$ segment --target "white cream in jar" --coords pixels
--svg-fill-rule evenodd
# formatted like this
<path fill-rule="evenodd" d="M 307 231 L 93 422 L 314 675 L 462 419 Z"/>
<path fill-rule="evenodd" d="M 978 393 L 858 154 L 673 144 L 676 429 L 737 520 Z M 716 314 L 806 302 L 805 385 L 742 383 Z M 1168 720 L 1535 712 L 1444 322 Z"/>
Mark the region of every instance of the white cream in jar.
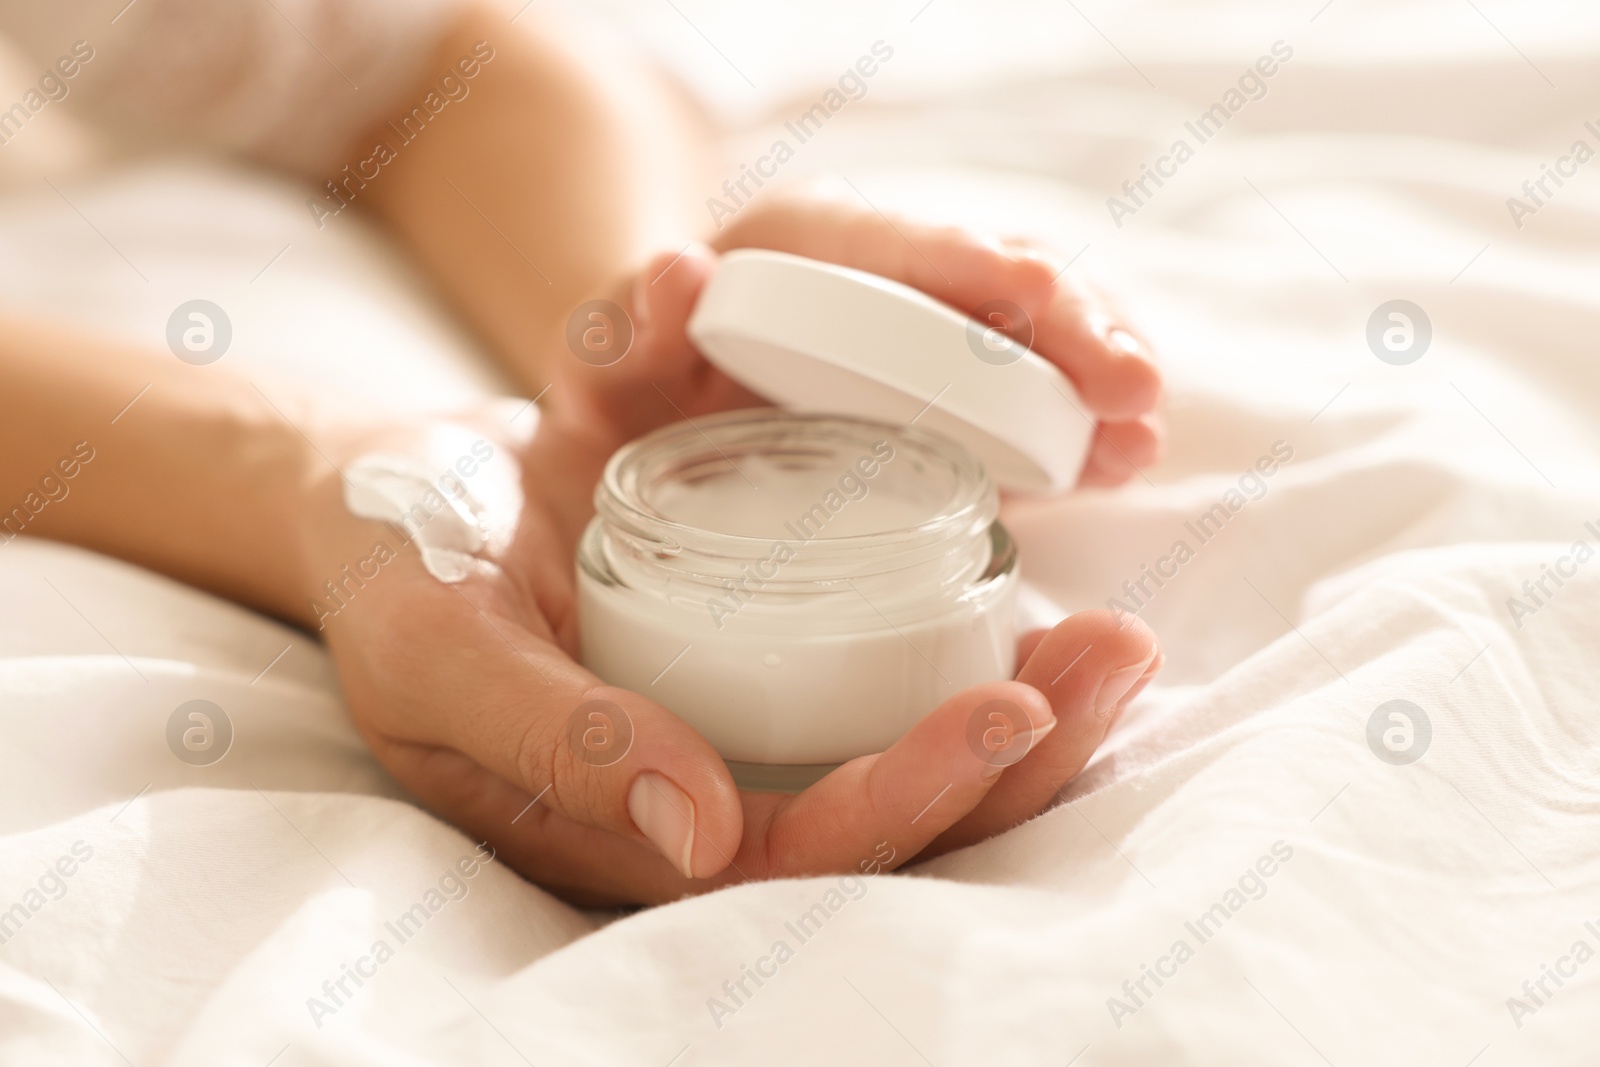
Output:
<path fill-rule="evenodd" d="M 968 686 L 1014 675 L 1016 555 L 1009 537 L 996 521 L 997 493 L 980 463 L 964 447 L 941 435 L 870 420 L 761 409 L 676 424 L 628 445 L 611 459 L 596 494 L 597 514 L 580 545 L 578 574 L 582 661 L 606 682 L 648 695 L 693 725 L 733 766 L 742 784 L 782 784 L 780 767 L 823 767 L 886 748 L 938 704 Z"/>
<path fill-rule="evenodd" d="M 1013 677 L 1017 553 L 997 518 L 996 484 L 1020 492 L 1061 491 L 1076 482 L 1093 428 L 1062 372 L 1011 335 L 1032 336 L 1020 307 L 992 300 L 975 320 L 924 293 L 876 275 L 762 249 L 727 253 L 703 289 L 687 330 L 712 365 L 779 406 L 672 425 L 626 446 L 611 459 L 596 494 L 597 513 L 579 548 L 578 586 L 582 659 L 603 680 L 654 698 L 700 731 L 730 763 L 736 782 L 748 788 L 799 789 L 841 761 L 885 749 L 940 703 L 972 684 Z"/>

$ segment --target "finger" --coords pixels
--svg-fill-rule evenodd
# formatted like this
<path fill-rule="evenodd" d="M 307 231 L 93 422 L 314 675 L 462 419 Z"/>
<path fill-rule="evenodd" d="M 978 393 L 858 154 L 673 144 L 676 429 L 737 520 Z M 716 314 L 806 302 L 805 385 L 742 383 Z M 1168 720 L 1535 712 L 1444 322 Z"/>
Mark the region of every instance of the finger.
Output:
<path fill-rule="evenodd" d="M 1114 304 L 1088 286 L 1065 275 L 1057 256 L 1019 241 L 1001 242 L 959 227 L 933 226 L 881 213 L 853 189 L 840 186 L 792 203 L 781 204 L 730 227 L 717 242 L 720 249 L 744 246 L 771 247 L 864 270 L 911 285 L 965 312 L 1004 328 L 1011 314 L 996 319 L 985 311 L 993 301 L 1012 302 L 1022 313 L 1024 324 L 1009 331 L 1068 374 L 1094 417 L 1130 421 L 1154 411 L 1161 395 L 1161 376 L 1147 344 Z"/>
<path fill-rule="evenodd" d="M 1117 703 L 1111 715 L 1111 721 L 1108 730 L 1115 727 L 1123 712 L 1154 679 L 1164 666 L 1166 660 L 1164 651 L 1158 650 L 1155 657 L 1130 689 Z"/>
<path fill-rule="evenodd" d="M 1064 274 L 1055 257 L 1036 248 L 1001 243 L 962 228 L 925 226 L 875 215 L 859 217 L 848 231 L 853 235 L 837 261 L 904 282 L 1007 331 L 1067 374 L 1091 414 L 1101 419 L 1134 420 L 1153 412 L 1159 403 L 1164 381 L 1147 343 L 1112 304 L 1091 287 Z M 993 315 L 987 310 L 996 301 L 1014 304 L 1022 313 L 1023 323 L 1010 325 L 1011 314 Z"/>
<path fill-rule="evenodd" d="M 378 739 L 373 751 L 417 799 L 474 839 L 489 843 L 497 859 L 547 890 L 580 907 L 603 907 L 662 902 L 680 897 L 693 885 L 654 848 L 629 836 L 589 827 L 559 814 L 540 797 L 490 773 L 468 757 L 449 749 L 396 743 Z"/>
<path fill-rule="evenodd" d="M 563 388 L 554 402 L 562 423 L 577 433 L 611 435 L 613 447 L 663 424 L 710 411 L 759 406 L 765 401 L 707 364 L 688 340 L 686 325 L 704 285 L 716 266 L 716 254 L 697 241 L 678 251 L 657 253 L 634 276 L 610 292 L 611 310 L 601 312 L 602 344 L 596 352 L 587 348 L 588 329 L 566 337 L 574 358 L 563 359 L 564 372 L 580 389 Z"/>
<path fill-rule="evenodd" d="M 472 580 L 457 586 L 437 585 L 438 611 L 419 611 L 413 602 L 387 645 L 399 649 L 436 648 L 434 656 L 398 655 L 387 661 L 367 664 L 366 676 L 390 678 L 392 691 L 420 693 L 416 703 L 397 712 L 384 726 L 396 741 L 454 749 L 576 822 L 647 841 L 687 876 L 705 877 L 721 869 L 737 847 L 744 823 L 737 793 L 723 761 L 696 731 L 656 702 L 635 693 L 607 686 L 552 644 L 528 632 L 493 602 L 476 603 Z M 367 656 L 365 647 L 351 647 L 345 655 Z M 440 678 L 440 664 L 448 664 L 448 676 Z"/>
<path fill-rule="evenodd" d="M 716 256 L 706 245 L 694 241 L 678 251 L 664 251 L 650 258 L 639 271 L 602 294 L 593 294 L 572 312 L 577 316 L 598 295 L 613 306 L 582 319 L 579 326 L 594 322 L 594 330 L 582 330 L 565 341 L 575 347 L 565 365 L 597 388 L 610 389 L 674 376 L 692 367 L 697 357 L 683 329 L 704 284 L 715 269 Z"/>
<path fill-rule="evenodd" d="M 977 805 L 1011 763 L 1047 739 L 1055 724 L 1048 702 L 1036 688 L 1015 682 L 995 682 L 971 688 L 946 701 L 885 752 L 851 761 L 802 793 L 775 807 L 767 825 L 746 831 L 764 838 L 761 868 L 769 875 L 788 876 L 850 870 L 875 857 L 889 867 L 904 862 Z M 892 850 L 893 861 L 884 860 L 883 847 Z"/>
<path fill-rule="evenodd" d="M 1047 629 L 1041 628 L 1026 632 L 1017 638 L 1017 662 L 1025 664 L 1032 656 L 1037 647 L 1051 631 Z"/>
<path fill-rule="evenodd" d="M 1051 288 L 1051 267 L 1029 249 L 1005 250 L 999 242 L 959 227 L 927 225 L 903 216 L 882 213 L 853 186 L 842 182 L 813 188 L 734 222 L 714 242 L 719 250 L 741 247 L 772 248 L 865 271 L 907 284 L 970 313 L 984 302 L 1002 297 L 1016 303 L 1032 315 L 1042 310 Z"/>
<path fill-rule="evenodd" d="M 1091 442 L 1090 452 L 1080 476 L 1080 485 L 1113 486 L 1126 482 L 1160 459 L 1164 445 L 1164 428 L 1158 416 L 1148 415 L 1136 421 L 1098 424 Z"/>
<path fill-rule="evenodd" d="M 709 247 L 695 242 L 677 254 L 658 254 L 635 278 L 631 300 L 636 315 L 641 358 L 633 369 L 635 381 L 647 378 L 651 387 L 644 392 L 666 422 L 707 412 L 765 406 L 767 401 L 708 364 L 689 340 L 687 325 L 704 285 L 716 268 L 716 257 Z"/>
<path fill-rule="evenodd" d="M 898 280 L 937 298 L 967 314 L 999 326 L 1006 323 L 983 313 L 996 300 L 1014 304 L 1032 321 L 1047 310 L 1055 288 L 1051 265 L 1032 251 L 1008 250 L 993 239 L 961 227 L 920 225 L 906 220 L 893 221 L 873 214 L 858 221 L 849 265 Z"/>
<path fill-rule="evenodd" d="M 970 813 L 937 840 L 928 851 L 935 854 L 982 840 L 1031 817 L 1048 805 L 1061 787 L 1079 773 L 1102 742 L 1119 707 L 1159 668 L 1159 646 L 1151 629 L 1135 615 L 1102 610 L 1077 613 L 1059 624 L 1040 640 L 1017 678 L 1047 696 L 1058 724 L 1048 737 L 1007 773 Z"/>
<path fill-rule="evenodd" d="M 699 357 L 687 338 L 686 325 L 701 290 L 715 269 L 716 257 L 709 247 L 695 241 L 678 253 L 662 252 L 651 258 L 635 276 L 631 284 L 629 302 L 635 330 L 635 340 L 638 356 L 628 368 L 630 377 L 654 380 L 677 376 L 692 368 Z"/>
<path fill-rule="evenodd" d="M 1146 342 L 1092 290 L 1066 276 L 1056 283 L 1048 301 L 1033 323 L 1033 348 L 1063 370 L 1072 381 L 1090 413 L 1104 421 L 1134 421 L 1157 410 L 1163 387 L 1162 376 Z"/>

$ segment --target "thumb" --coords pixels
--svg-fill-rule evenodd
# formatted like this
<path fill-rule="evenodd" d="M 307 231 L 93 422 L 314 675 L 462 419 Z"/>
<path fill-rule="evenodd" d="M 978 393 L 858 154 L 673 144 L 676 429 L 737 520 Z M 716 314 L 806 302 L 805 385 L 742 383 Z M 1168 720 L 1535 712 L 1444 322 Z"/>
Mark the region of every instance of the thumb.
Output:
<path fill-rule="evenodd" d="M 453 748 L 569 819 L 649 843 L 688 878 L 707 878 L 723 870 L 737 851 L 743 829 L 742 806 L 726 765 L 704 737 L 660 704 L 637 693 L 607 686 L 552 644 L 503 619 L 497 623 L 479 609 L 452 652 L 450 673 L 460 681 L 443 699 L 423 698 L 428 707 L 455 707 L 454 715 L 416 716 L 414 736 L 399 739 Z M 438 679 L 438 660 L 416 666 L 414 673 L 419 693 L 430 671 Z"/>

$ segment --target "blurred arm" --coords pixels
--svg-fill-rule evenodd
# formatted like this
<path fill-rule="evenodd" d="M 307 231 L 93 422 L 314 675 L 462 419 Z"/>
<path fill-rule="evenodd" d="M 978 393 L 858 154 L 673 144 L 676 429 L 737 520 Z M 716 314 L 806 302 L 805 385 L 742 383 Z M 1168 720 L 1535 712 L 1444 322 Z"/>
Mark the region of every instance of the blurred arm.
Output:
<path fill-rule="evenodd" d="M 496 8 L 470 6 L 439 47 L 428 73 L 399 112 L 359 141 L 351 163 L 371 158 L 380 143 L 393 148 L 393 160 L 363 172 L 379 174 L 351 199 L 374 210 L 410 249 L 532 396 L 552 380 L 550 360 L 564 358 L 561 337 L 567 315 L 584 300 L 608 295 L 654 251 L 680 249 L 698 229 L 690 190 L 707 169 L 706 131 L 701 123 L 622 42 L 597 36 L 590 27 L 560 21 L 535 6 L 513 24 Z M 419 126 L 416 106 L 431 92 L 443 97 L 449 75 L 456 75 L 468 95 L 451 102 L 408 143 L 400 138 Z M 492 52 L 472 79 L 461 78 L 462 59 Z"/>
<path fill-rule="evenodd" d="M 302 625 L 313 625 L 300 541 L 309 487 L 330 470 L 317 451 L 279 412 L 279 404 L 304 428 L 312 425 L 304 405 L 287 396 L 268 399 L 252 386 L 213 367 L 191 367 L 167 355 L 147 352 L 9 315 L 0 320 L 0 554 L 21 534 L 67 541 L 145 566 Z"/>
<path fill-rule="evenodd" d="M 75 111 L 113 139 L 146 149 L 162 145 L 201 146 L 250 158 L 311 180 L 307 209 L 319 226 L 340 225 L 348 208 L 373 212 L 409 250 L 531 396 L 545 387 L 566 315 L 580 302 L 609 293 L 653 251 L 678 249 L 706 223 L 695 215 L 689 190 L 706 165 L 704 123 L 621 40 L 533 5 L 518 13 L 480 0 L 137 0 L 0 0 L 0 28 L 38 64 L 40 111 L 0 127 L 0 138 L 28 135 L 26 126 L 56 110 Z"/>

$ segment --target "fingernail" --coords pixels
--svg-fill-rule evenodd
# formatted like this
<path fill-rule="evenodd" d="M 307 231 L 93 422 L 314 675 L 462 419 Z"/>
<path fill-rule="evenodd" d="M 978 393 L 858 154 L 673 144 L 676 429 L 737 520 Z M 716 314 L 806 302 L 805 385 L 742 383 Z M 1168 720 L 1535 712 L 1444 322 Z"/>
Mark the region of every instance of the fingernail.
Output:
<path fill-rule="evenodd" d="M 667 778 L 652 772 L 644 772 L 635 779 L 628 796 L 628 812 L 636 826 L 667 859 L 686 877 L 693 878 L 692 857 L 693 852 L 695 808 L 691 798 Z"/>
<path fill-rule="evenodd" d="M 1028 752 L 1033 752 L 1042 742 L 1057 726 L 1058 720 L 1052 717 L 1049 721 L 1040 726 L 1033 728 L 1030 735 Z"/>
<path fill-rule="evenodd" d="M 1147 358 L 1143 345 L 1128 331 L 1119 327 L 1114 327 L 1107 332 L 1104 337 L 1106 345 L 1115 351 L 1126 355 Z"/>
<path fill-rule="evenodd" d="M 1013 249 L 1010 254 L 1016 262 L 1037 262 L 1049 271 L 1052 280 L 1058 278 L 1065 269 L 1066 265 L 1059 257 L 1046 250 L 1031 248 Z"/>
<path fill-rule="evenodd" d="M 636 333 L 643 330 L 650 320 L 649 304 L 649 281 L 642 272 L 635 280 L 633 288 L 630 313 Z"/>
<path fill-rule="evenodd" d="M 1043 741 L 1056 727 L 1058 720 L 1052 716 L 1047 722 L 1038 726 L 1030 726 L 1026 739 L 1027 748 L 1014 757 L 991 763 L 981 772 L 980 779 L 985 782 L 991 782 L 999 778 L 1005 770 L 1019 762 L 1038 747 Z"/>
<path fill-rule="evenodd" d="M 1146 666 L 1144 673 L 1140 677 L 1152 676 L 1161 669 L 1165 662 L 1164 651 L 1158 649 L 1156 657 Z"/>
<path fill-rule="evenodd" d="M 1101 684 L 1095 700 L 1095 714 L 1104 718 L 1139 680 L 1156 655 L 1153 650 L 1151 655 L 1139 663 L 1128 667 L 1122 668 L 1108 675 Z"/>

